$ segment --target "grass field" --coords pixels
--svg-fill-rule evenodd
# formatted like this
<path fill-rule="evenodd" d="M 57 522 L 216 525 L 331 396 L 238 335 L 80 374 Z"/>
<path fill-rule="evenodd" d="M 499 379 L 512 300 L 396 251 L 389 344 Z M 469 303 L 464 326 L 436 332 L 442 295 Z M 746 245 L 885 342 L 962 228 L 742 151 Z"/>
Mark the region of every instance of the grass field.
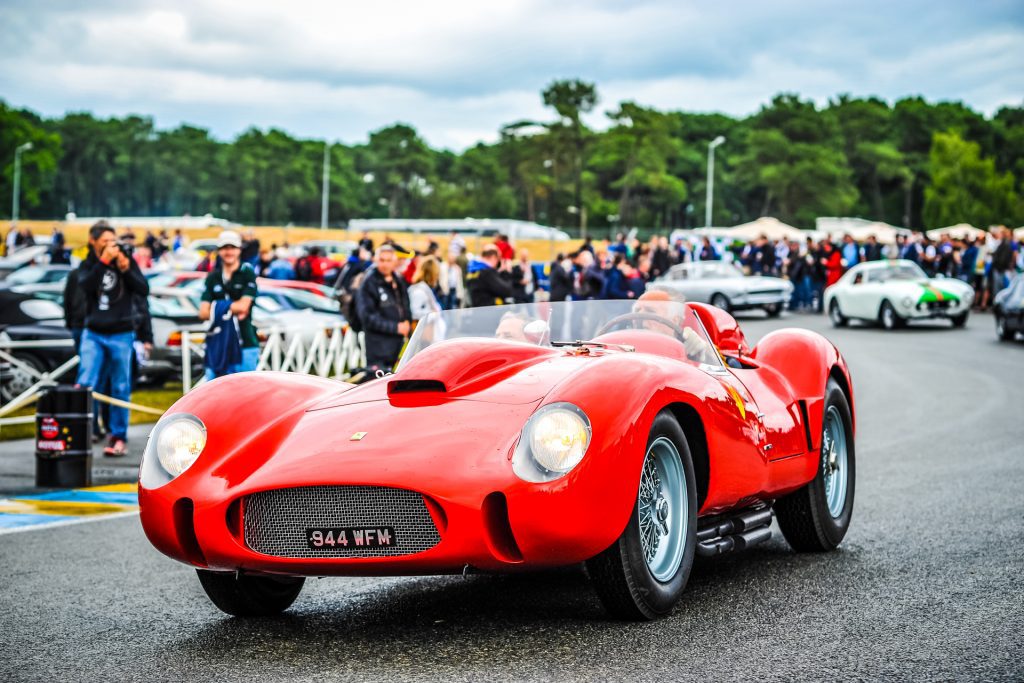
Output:
<path fill-rule="evenodd" d="M 141 389 L 134 392 L 131 397 L 131 402 L 144 406 L 161 410 L 167 410 L 181 395 L 181 383 L 170 383 L 159 389 Z M 34 437 L 35 429 L 35 424 L 8 425 L 0 429 L 0 441 L 30 438 Z M 130 416 L 130 424 L 154 423 L 159 417 L 147 413 L 131 411 Z M 36 412 L 34 407 L 30 406 L 15 412 L 12 416 L 32 415 Z M 96 403 L 97 409 L 100 404 Z"/>

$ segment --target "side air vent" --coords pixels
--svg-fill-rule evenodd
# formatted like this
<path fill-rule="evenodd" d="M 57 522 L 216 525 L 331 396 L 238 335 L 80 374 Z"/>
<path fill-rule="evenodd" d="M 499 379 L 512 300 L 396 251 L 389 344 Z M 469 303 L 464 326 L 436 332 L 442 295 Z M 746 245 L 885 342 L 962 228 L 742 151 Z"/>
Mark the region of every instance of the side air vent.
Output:
<path fill-rule="evenodd" d="M 408 380 L 394 380 L 388 383 L 388 395 L 402 393 L 425 392 L 445 393 L 447 390 L 444 383 L 438 380 L 418 379 L 412 379 Z"/>

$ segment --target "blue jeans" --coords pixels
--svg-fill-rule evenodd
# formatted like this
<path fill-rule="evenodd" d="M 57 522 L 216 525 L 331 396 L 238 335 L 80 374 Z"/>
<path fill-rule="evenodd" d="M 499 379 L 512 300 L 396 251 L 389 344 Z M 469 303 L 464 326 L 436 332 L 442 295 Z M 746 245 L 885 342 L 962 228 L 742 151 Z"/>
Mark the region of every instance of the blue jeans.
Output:
<path fill-rule="evenodd" d="M 260 347 L 244 347 L 241 349 L 242 355 L 241 363 L 230 365 L 226 374 L 233 374 L 241 372 L 255 371 L 258 365 L 260 354 Z M 215 379 L 212 369 L 206 368 L 205 375 L 207 381 Z"/>
<path fill-rule="evenodd" d="M 124 401 L 129 401 L 131 396 L 131 362 L 133 352 L 134 332 L 103 334 L 86 329 L 82 334 L 80 346 L 80 367 L 77 379 L 78 385 L 87 386 L 98 391 L 102 390 L 101 379 L 106 379 L 109 383 L 109 396 Z M 126 440 L 129 420 L 129 409 L 110 405 L 110 422 L 108 426 L 111 436 Z"/>

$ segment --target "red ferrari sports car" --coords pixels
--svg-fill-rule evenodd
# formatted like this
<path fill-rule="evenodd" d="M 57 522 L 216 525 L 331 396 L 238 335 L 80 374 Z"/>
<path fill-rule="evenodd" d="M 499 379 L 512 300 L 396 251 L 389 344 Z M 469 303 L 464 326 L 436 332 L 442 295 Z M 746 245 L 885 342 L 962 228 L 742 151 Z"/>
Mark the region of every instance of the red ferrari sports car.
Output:
<path fill-rule="evenodd" d="M 360 386 L 291 373 L 245 373 L 218 379 L 184 396 L 160 419 L 149 439 L 140 472 L 141 520 L 156 549 L 195 568 L 210 599 L 232 615 L 269 615 L 290 607 L 308 576 L 429 574 L 520 571 L 583 563 L 607 611 L 624 619 L 652 619 L 669 612 L 681 596 L 695 558 L 738 551 L 770 538 L 773 515 L 790 546 L 799 551 L 827 551 L 839 545 L 851 521 L 855 480 L 853 392 L 849 370 L 837 349 L 821 335 L 798 329 L 775 330 L 750 349 L 734 318 L 717 308 L 678 301 L 668 292 L 649 292 L 636 301 L 595 301 L 466 309 L 433 314 L 418 325 L 395 372 Z"/>

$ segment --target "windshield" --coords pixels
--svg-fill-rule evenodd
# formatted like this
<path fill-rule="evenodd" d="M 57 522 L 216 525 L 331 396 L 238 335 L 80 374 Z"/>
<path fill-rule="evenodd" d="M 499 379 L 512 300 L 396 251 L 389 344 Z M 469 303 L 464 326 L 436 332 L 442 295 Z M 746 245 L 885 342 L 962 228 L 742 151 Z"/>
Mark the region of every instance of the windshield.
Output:
<path fill-rule="evenodd" d="M 450 310 L 430 314 L 419 322 L 399 363 L 400 369 L 417 354 L 432 345 L 448 340 L 460 338 L 504 339 L 508 341 L 543 346 L 553 346 L 560 342 L 591 341 L 617 347 L 636 345 L 641 352 L 645 341 L 656 343 L 666 335 L 682 343 L 679 354 L 695 365 L 722 368 L 722 362 L 700 321 L 685 302 L 641 299 L 637 301 L 609 300 L 523 304 Z"/>
<path fill-rule="evenodd" d="M 283 299 L 294 309 L 310 309 L 327 313 L 340 313 L 340 305 L 338 301 L 295 288 L 268 288 L 265 293 L 274 295 Z"/>
<path fill-rule="evenodd" d="M 709 278 L 731 278 L 744 277 L 743 271 L 733 264 L 722 262 L 714 262 L 701 264 L 698 271 L 698 277 Z"/>
<path fill-rule="evenodd" d="M 13 285 L 30 284 L 42 281 L 46 269 L 38 266 L 28 266 L 11 273 L 6 279 L 7 283 Z"/>
<path fill-rule="evenodd" d="M 920 267 L 913 263 L 909 262 L 905 263 L 894 264 L 876 270 L 868 276 L 870 281 L 881 282 L 901 280 L 916 280 L 927 279 L 928 277 Z"/>

